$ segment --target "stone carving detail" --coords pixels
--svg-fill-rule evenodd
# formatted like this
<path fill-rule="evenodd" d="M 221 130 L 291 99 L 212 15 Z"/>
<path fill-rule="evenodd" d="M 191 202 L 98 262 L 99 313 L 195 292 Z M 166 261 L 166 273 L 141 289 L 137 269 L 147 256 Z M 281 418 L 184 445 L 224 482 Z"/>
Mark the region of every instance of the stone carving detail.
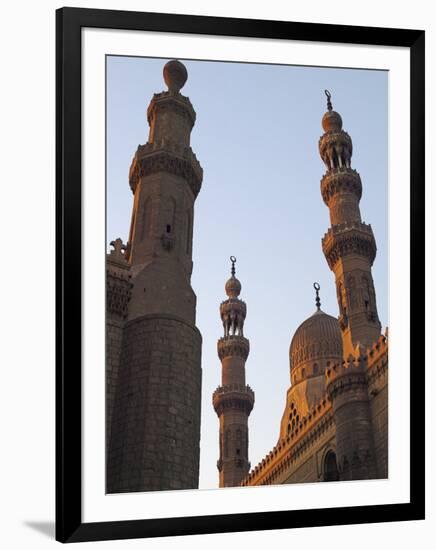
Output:
<path fill-rule="evenodd" d="M 347 132 L 342 130 L 338 132 L 327 132 L 319 139 L 319 149 L 320 155 L 328 170 L 336 168 L 346 167 L 350 167 L 352 152 L 352 142 L 351 138 Z"/>
<path fill-rule="evenodd" d="M 132 285 L 131 280 L 131 276 L 128 274 L 120 273 L 107 269 L 106 288 L 106 304 L 107 310 L 110 314 L 119 316 L 123 319 L 127 317 L 128 311 L 128 305 L 131 298 Z"/>
<path fill-rule="evenodd" d="M 214 408 L 218 416 L 225 410 L 231 409 L 242 410 L 248 415 L 251 411 L 254 405 L 255 396 L 253 391 L 247 384 L 246 386 L 237 384 L 230 384 L 223 386 L 219 386 L 213 394 L 212 400 Z"/>
<path fill-rule="evenodd" d="M 232 335 L 236 335 L 243 336 L 243 328 L 246 315 L 246 303 L 236 298 L 230 298 L 220 304 L 220 313 L 224 328 L 225 337 Z"/>
<path fill-rule="evenodd" d="M 357 200 L 360 200 L 362 193 L 362 185 L 360 176 L 357 171 L 348 167 L 343 167 L 339 168 L 336 168 L 329 171 L 325 174 L 321 180 L 321 193 L 325 204 L 329 206 L 331 199 L 337 194 L 345 191 L 352 192 L 356 195 Z"/>
<path fill-rule="evenodd" d="M 188 184 L 195 198 L 200 192 L 203 175 L 202 169 L 195 157 L 189 158 L 179 156 L 174 153 L 162 149 L 141 158 L 135 157 L 132 163 L 129 176 L 130 186 L 134 194 L 140 178 L 162 171 L 170 173 L 184 178 Z"/>
<path fill-rule="evenodd" d="M 245 337 L 239 336 L 226 336 L 218 340 L 218 346 L 217 344 L 219 358 L 222 360 L 226 357 L 231 356 L 239 356 L 246 360 L 249 354 L 249 341 Z"/>
<path fill-rule="evenodd" d="M 110 242 L 110 245 L 114 248 L 110 251 L 109 258 L 111 262 L 116 263 L 123 265 L 127 264 L 127 257 L 128 245 L 124 244 L 121 238 L 118 238 Z"/>
<path fill-rule="evenodd" d="M 368 258 L 370 265 L 372 265 L 376 255 L 376 245 L 371 226 L 360 222 L 348 225 L 342 224 L 331 227 L 322 240 L 323 251 L 326 257 L 329 267 L 332 269 L 341 258 L 349 254 L 357 254 L 365 256 Z"/>

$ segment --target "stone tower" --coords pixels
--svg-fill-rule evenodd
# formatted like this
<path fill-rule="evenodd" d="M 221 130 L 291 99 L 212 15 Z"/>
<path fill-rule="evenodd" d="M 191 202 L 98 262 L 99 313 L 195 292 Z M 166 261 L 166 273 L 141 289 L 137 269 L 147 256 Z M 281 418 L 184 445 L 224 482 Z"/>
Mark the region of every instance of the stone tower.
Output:
<path fill-rule="evenodd" d="M 377 477 L 368 389 L 367 362 L 366 350 L 380 337 L 381 327 L 377 312 L 375 292 L 371 269 L 376 253 L 376 245 L 371 226 L 362 222 L 359 206 L 362 190 L 361 180 L 358 172 L 351 168 L 352 142 L 350 137 L 342 128 L 342 117 L 333 110 L 330 93 L 326 90 L 328 109 L 321 122 L 325 133 L 319 140 L 319 152 L 328 170 L 321 181 L 321 191 L 324 202 L 329 207 L 331 226 L 321 243 L 329 266 L 335 275 L 339 312 L 339 322 L 342 333 L 344 360 L 331 366 L 326 370 L 326 387 L 333 409 L 336 432 L 336 457 L 340 480 L 369 479 Z"/>
<path fill-rule="evenodd" d="M 371 226 L 362 222 L 359 206 L 362 190 L 361 180 L 357 171 L 351 168 L 352 141 L 349 135 L 342 128 L 342 118 L 337 112 L 333 111 L 330 93 L 326 90 L 328 111 L 324 114 L 322 121 L 324 133 L 319 142 L 320 155 L 326 166 L 327 170 L 321 181 L 321 191 L 323 199 L 330 211 L 331 226 L 322 241 L 323 251 L 329 266 L 335 275 L 339 312 L 339 321 L 343 336 L 345 358 L 352 352 L 358 343 L 367 349 L 380 337 L 381 329 L 377 311 L 375 290 L 371 270 L 376 254 L 376 245 Z"/>
<path fill-rule="evenodd" d="M 147 117 L 150 128 L 148 142 L 138 146 L 130 168 L 129 181 L 134 196 L 129 237 L 124 253 L 124 259 L 129 267 L 129 295 L 128 312 L 122 312 L 125 318 L 113 400 L 112 425 L 109 433 L 107 471 L 107 492 L 122 492 L 198 488 L 201 390 L 201 335 L 195 325 L 196 297 L 191 286 L 194 203 L 202 184 L 202 170 L 190 146 L 190 136 L 196 116 L 190 100 L 179 92 L 188 77 L 185 65 L 173 59 L 164 66 L 164 78 L 169 90 L 154 95 L 147 110 Z"/>
<path fill-rule="evenodd" d="M 235 266 L 236 258 L 231 256 L 232 263 L 231 278 L 226 282 L 225 289 L 228 299 L 220 304 L 220 313 L 224 329 L 224 336 L 218 340 L 218 354 L 222 364 L 222 385 L 217 388 L 213 395 L 213 405 L 220 421 L 219 443 L 220 455 L 217 465 L 219 472 L 219 487 L 238 486 L 248 473 L 250 468 L 250 463 L 248 459 L 248 419 L 254 404 L 254 393 L 246 383 L 245 374 L 245 363 L 249 353 L 249 341 L 243 336 L 243 328 L 246 315 L 246 304 L 238 298 L 241 291 L 241 283 L 235 276 Z"/>

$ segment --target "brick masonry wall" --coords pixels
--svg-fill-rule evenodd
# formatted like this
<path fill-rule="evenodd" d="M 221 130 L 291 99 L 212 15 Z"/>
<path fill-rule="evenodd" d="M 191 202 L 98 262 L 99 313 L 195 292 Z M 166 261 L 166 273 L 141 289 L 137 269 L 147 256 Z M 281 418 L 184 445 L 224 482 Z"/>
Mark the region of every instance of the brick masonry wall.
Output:
<path fill-rule="evenodd" d="M 108 455 L 107 492 L 125 492 L 198 488 L 201 393 L 201 336 L 198 329 L 173 316 L 145 315 L 127 323 L 124 330 L 117 388 L 112 423 L 112 431 Z"/>

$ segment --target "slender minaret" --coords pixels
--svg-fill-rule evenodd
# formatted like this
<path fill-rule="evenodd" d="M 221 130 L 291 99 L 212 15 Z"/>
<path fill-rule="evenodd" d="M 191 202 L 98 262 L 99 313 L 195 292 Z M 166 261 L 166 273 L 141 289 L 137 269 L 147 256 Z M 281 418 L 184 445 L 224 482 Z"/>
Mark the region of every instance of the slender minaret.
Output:
<path fill-rule="evenodd" d="M 224 336 L 218 340 L 218 354 L 222 364 L 222 383 L 213 394 L 213 406 L 219 418 L 220 425 L 219 440 L 220 457 L 217 463 L 219 474 L 219 487 L 238 486 L 249 471 L 250 465 L 248 458 L 248 418 L 254 404 L 254 393 L 246 383 L 245 376 L 245 363 L 249 353 L 249 341 L 243 336 L 243 328 L 246 315 L 246 304 L 238 298 L 241 291 L 241 283 L 235 276 L 235 266 L 236 258 L 232 256 L 231 278 L 226 282 L 225 289 L 228 299 L 220 304 L 220 313 L 224 329 Z"/>
<path fill-rule="evenodd" d="M 133 197 L 130 233 L 124 256 L 129 266 L 131 294 L 124 326 L 112 415 L 107 464 L 107 492 L 123 492 L 197 488 L 199 475 L 200 412 L 201 406 L 201 335 L 195 325 L 196 297 L 190 283 L 192 268 L 192 245 L 194 202 L 200 190 L 202 179 L 202 170 L 190 146 L 190 136 L 196 116 L 189 98 L 179 93 L 188 77 L 185 65 L 173 59 L 164 66 L 164 78 L 169 90 L 154 95 L 148 108 L 149 137 L 146 145 L 139 145 L 132 162 L 129 179 Z"/>
<path fill-rule="evenodd" d="M 359 208 L 362 186 L 359 174 L 351 168 L 352 144 L 351 138 L 342 128 L 342 117 L 332 109 L 331 94 L 326 90 L 328 109 L 321 122 L 325 132 L 319 143 L 320 154 L 328 170 L 321 181 L 321 191 L 324 202 L 329 207 L 331 226 L 322 242 L 323 250 L 330 268 L 335 275 L 339 308 L 339 323 L 342 330 L 344 361 L 334 362 L 326 369 L 326 388 L 332 405 L 336 430 L 336 457 L 340 480 L 372 479 L 378 477 L 376 465 L 368 390 L 366 348 L 374 343 L 380 335 L 380 324 L 377 312 L 375 293 L 371 270 L 376 253 L 376 245 L 371 226 L 362 222 Z"/>
<path fill-rule="evenodd" d="M 345 358 L 354 351 L 358 343 L 366 348 L 372 345 L 380 335 L 381 327 L 377 313 L 376 298 L 371 268 L 376 255 L 376 245 L 371 226 L 362 222 L 359 206 L 362 190 L 361 180 L 357 171 L 351 168 L 352 141 L 349 135 L 342 128 L 342 120 L 340 115 L 332 109 L 331 94 L 326 90 L 328 111 L 323 115 L 322 124 L 325 134 L 320 138 L 319 145 L 320 155 L 326 166 L 327 170 L 321 181 L 321 191 L 323 199 L 330 211 L 331 226 L 322 241 L 323 250 L 329 266 L 335 275 L 339 310 L 339 320 L 343 336 Z"/>

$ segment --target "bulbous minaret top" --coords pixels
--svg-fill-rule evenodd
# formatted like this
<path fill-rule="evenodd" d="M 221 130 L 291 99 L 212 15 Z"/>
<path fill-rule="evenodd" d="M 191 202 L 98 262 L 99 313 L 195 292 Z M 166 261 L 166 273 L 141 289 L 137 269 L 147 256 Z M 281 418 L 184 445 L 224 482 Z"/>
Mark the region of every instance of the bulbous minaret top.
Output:
<path fill-rule="evenodd" d="M 171 60 L 165 64 L 163 71 L 164 80 L 167 86 L 169 91 L 173 93 L 178 93 L 185 84 L 188 78 L 188 75 L 186 67 L 180 61 L 176 60 Z"/>
<path fill-rule="evenodd" d="M 325 164 L 328 170 L 345 167 L 350 168 L 351 164 L 352 150 L 352 141 L 349 135 L 342 128 L 343 123 L 340 114 L 333 110 L 330 91 L 324 90 L 327 97 L 327 110 L 322 119 L 322 126 L 325 133 L 320 139 L 319 146 L 321 157 Z"/>
<path fill-rule="evenodd" d="M 246 303 L 238 298 L 241 291 L 241 284 L 235 275 L 236 271 L 235 268 L 236 258 L 232 255 L 230 258 L 232 264 L 231 271 L 231 276 L 227 281 L 225 285 L 225 291 L 228 297 L 226 301 L 222 302 L 220 306 L 220 313 L 224 328 L 224 337 L 233 336 L 243 336 L 243 328 L 246 315 Z"/>

